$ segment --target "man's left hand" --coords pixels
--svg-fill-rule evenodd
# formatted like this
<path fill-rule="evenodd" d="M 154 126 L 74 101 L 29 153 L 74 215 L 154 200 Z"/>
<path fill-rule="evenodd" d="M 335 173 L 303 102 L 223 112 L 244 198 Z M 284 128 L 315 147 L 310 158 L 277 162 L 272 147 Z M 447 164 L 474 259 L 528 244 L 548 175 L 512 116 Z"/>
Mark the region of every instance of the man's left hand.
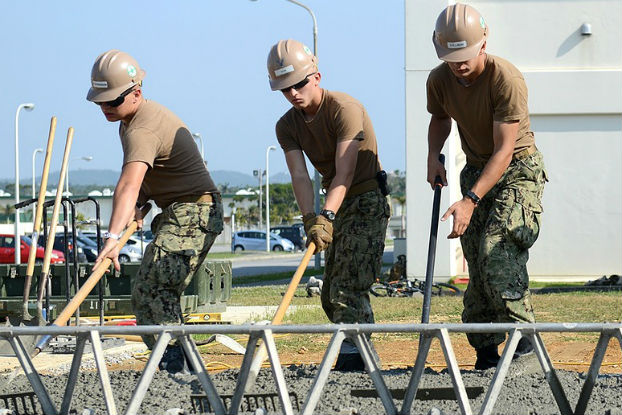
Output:
<path fill-rule="evenodd" d="M 325 217 L 321 215 L 317 215 L 309 229 L 307 236 L 307 246 L 312 241 L 315 243 L 316 247 L 315 253 L 318 253 L 322 251 L 327 249 L 332 242 L 333 226 L 332 222 Z"/>
<path fill-rule="evenodd" d="M 442 217 L 441 221 L 448 220 L 449 216 L 453 216 L 453 224 L 452 231 L 447 238 L 452 239 L 462 236 L 468 227 L 474 210 L 476 206 L 470 198 L 464 198 L 451 205 Z"/>

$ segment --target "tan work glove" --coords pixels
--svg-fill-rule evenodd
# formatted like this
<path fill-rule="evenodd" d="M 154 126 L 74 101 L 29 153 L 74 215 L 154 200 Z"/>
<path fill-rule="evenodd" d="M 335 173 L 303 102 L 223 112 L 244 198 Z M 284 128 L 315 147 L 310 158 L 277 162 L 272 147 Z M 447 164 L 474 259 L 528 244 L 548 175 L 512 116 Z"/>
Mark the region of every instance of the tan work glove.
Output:
<path fill-rule="evenodd" d="M 303 215 L 302 219 L 304 226 L 305 234 L 308 236 L 310 228 L 315 222 L 315 217 L 316 217 L 315 213 L 308 213 L 304 215 Z"/>
<path fill-rule="evenodd" d="M 333 231 L 333 223 L 323 216 L 318 214 L 314 219 L 307 234 L 307 247 L 312 240 L 316 246 L 315 254 L 327 249 L 333 239 L 332 237 Z"/>

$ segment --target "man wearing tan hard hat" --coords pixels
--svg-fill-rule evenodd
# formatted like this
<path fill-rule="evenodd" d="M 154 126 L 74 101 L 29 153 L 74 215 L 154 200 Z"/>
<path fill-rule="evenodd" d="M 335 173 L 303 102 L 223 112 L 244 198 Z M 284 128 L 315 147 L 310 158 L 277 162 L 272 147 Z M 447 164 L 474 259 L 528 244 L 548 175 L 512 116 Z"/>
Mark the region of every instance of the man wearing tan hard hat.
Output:
<path fill-rule="evenodd" d="M 205 259 L 209 249 L 223 228 L 221 199 L 217 188 L 214 184 L 189 129 L 176 115 L 158 103 L 144 98 L 141 86 L 146 73 L 132 56 L 118 50 L 111 50 L 99 55 L 91 71 L 91 87 L 87 95 L 88 100 L 98 105 L 108 121 L 119 122 L 119 133 L 124 156 L 121 174 L 114 193 L 113 208 L 108 230 L 104 235 L 105 243 L 96 261 L 96 267 L 106 257 L 111 258 L 116 269 L 120 268 L 118 260 L 119 250 L 118 241 L 123 230 L 131 219 L 141 220 L 140 207 L 153 200 L 162 212 L 153 219 L 151 226 L 154 236 L 154 241 L 147 246 L 132 288 L 132 306 L 138 325 L 169 324 L 182 324 L 180 297 Z M 188 365 L 180 345 L 169 345 L 159 367 L 172 373 L 188 370 Z M 142 336 L 150 350 L 156 341 L 153 335 Z"/>
<path fill-rule="evenodd" d="M 385 236 L 390 210 L 386 197 L 388 191 L 385 172 L 381 168 L 373 126 L 364 106 L 358 101 L 345 93 L 326 90 L 320 87 L 321 75 L 317 66 L 317 60 L 308 47 L 294 39 L 280 41 L 271 48 L 267 62 L 270 86 L 273 91 L 280 91 L 293 106 L 276 123 L 276 135 L 285 155 L 296 200 L 301 211 L 308 242 L 313 241 L 316 246 L 316 252 L 325 251 L 325 270 L 321 296 L 322 307 L 332 323 L 374 323 L 368 291 L 376 277 L 380 275 Z M 364 370 L 365 366 L 354 343 L 347 339 L 342 345 L 335 369 L 344 371 Z M 317 216 L 313 211 L 314 201 L 313 186 L 306 166 L 305 155 L 322 176 L 322 186 L 326 192 L 323 208 Z"/>
<path fill-rule="evenodd" d="M 535 321 L 528 287 L 529 281 L 527 270 L 528 250 L 537 239 L 540 229 L 542 208 L 541 201 L 544 185 L 547 180 L 542 155 L 535 146 L 534 134 L 530 129 L 526 84 L 520 71 L 508 61 L 486 53 L 486 44 L 489 34 L 488 24 L 477 10 L 468 5 L 457 3 L 440 12 L 433 35 L 433 41 L 438 57 L 445 62 L 432 70 L 427 81 L 427 109 L 432 114 L 428 134 L 429 147 L 427 180 L 433 188 L 436 175 L 441 177 L 443 185 L 447 185 L 446 172 L 439 155 L 452 127 L 452 119 L 456 121 L 463 150 L 466 156 L 466 165 L 459 176 L 463 198 L 451 205 L 440 220 L 453 217 L 452 230 L 448 238 L 460 238 L 463 252 L 469 266 L 469 284 L 465 293 L 462 319 L 464 323 L 505 322 L 529 323 Z M 469 333 L 467 338 L 478 354 L 474 368 L 481 370 L 496 366 L 499 360 L 498 345 L 504 341 L 505 333 Z M 522 338 L 514 354 L 515 358 L 532 353 L 533 349 L 527 338 Z"/>

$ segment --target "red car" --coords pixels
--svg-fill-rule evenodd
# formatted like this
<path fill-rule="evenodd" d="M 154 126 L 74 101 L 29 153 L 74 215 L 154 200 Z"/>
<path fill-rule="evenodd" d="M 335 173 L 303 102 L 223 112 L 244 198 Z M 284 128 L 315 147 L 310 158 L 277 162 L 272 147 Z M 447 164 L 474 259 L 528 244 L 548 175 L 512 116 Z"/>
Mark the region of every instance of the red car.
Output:
<path fill-rule="evenodd" d="M 0 234 L 0 263 L 5 264 L 10 264 L 15 263 L 15 248 L 14 250 L 15 238 L 13 234 Z M 28 262 L 29 253 L 30 251 L 31 239 L 26 236 L 21 236 L 21 258 L 20 262 L 24 264 Z M 65 260 L 63 252 L 56 250 L 52 250 L 50 262 L 52 264 L 65 262 Z M 38 246 L 36 254 L 36 262 L 43 262 L 45 252 L 44 248 Z"/>

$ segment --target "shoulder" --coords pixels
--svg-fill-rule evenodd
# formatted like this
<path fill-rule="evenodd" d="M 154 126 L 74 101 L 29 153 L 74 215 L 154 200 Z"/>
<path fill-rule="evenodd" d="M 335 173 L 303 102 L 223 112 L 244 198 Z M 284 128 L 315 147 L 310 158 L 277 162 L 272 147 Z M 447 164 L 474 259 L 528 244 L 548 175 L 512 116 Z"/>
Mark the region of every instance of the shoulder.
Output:
<path fill-rule="evenodd" d="M 325 104 L 330 107 L 335 107 L 356 106 L 363 107 L 362 103 L 348 94 L 343 92 L 325 90 Z"/>
<path fill-rule="evenodd" d="M 342 92 L 332 91 L 325 91 L 325 97 L 324 108 L 333 118 L 338 119 L 343 117 L 348 118 L 362 116 L 365 114 L 366 110 L 362 103 L 348 94 Z"/>
<path fill-rule="evenodd" d="M 292 107 L 284 114 L 280 117 L 276 124 L 276 127 L 277 131 L 280 130 L 286 129 L 293 125 L 296 115 L 296 111 L 294 107 Z"/>
<path fill-rule="evenodd" d="M 450 74 L 449 67 L 446 62 L 443 62 L 437 66 L 433 69 L 431 71 L 428 77 L 428 84 L 437 84 L 445 82 Z"/>
<path fill-rule="evenodd" d="M 491 79 L 493 83 L 501 84 L 515 81 L 524 82 L 524 77 L 518 68 L 510 62 L 502 58 L 488 54 L 487 62 L 487 66 L 491 73 Z"/>

